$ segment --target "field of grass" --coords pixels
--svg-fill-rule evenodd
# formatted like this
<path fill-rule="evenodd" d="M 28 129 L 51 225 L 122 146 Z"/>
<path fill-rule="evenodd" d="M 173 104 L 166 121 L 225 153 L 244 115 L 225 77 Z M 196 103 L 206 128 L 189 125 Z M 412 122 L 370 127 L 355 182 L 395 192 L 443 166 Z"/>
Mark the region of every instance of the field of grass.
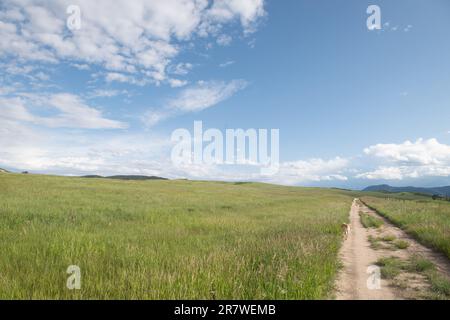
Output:
<path fill-rule="evenodd" d="M 443 252 L 446 256 L 450 258 L 450 203 L 443 201 L 437 201 L 429 199 L 413 200 L 405 200 L 394 198 L 363 196 L 361 200 L 400 227 L 424 244 Z"/>
<path fill-rule="evenodd" d="M 352 197 L 344 191 L 273 186 L 274 185 L 180 181 L 124 181 L 12 174 L 0 173 L 0 299 L 241 299 L 322 299 L 330 296 L 339 265 L 337 255 L 342 240 L 340 223 L 347 221 Z M 68 265 L 78 265 L 81 270 L 81 290 L 68 290 L 66 286 Z"/>

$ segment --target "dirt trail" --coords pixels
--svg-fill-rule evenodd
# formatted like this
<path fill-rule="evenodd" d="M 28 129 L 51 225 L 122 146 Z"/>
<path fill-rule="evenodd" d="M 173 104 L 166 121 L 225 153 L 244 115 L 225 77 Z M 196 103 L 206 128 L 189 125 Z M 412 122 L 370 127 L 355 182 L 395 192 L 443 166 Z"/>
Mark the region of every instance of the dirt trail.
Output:
<path fill-rule="evenodd" d="M 355 199 L 352 205 L 350 216 L 351 231 L 347 240 L 345 240 L 340 252 L 340 257 L 343 264 L 343 268 L 338 276 L 336 298 L 340 300 L 381 300 L 414 299 L 421 298 L 421 294 L 430 286 L 422 274 L 404 272 L 396 280 L 381 280 L 381 285 L 379 289 L 369 289 L 367 284 L 370 274 L 368 267 L 373 265 L 379 258 L 395 257 L 405 261 L 418 254 L 434 263 L 439 273 L 450 279 L 450 260 L 443 255 L 425 247 L 409 236 L 402 230 L 396 227 L 386 219 L 380 216 L 357 199 Z M 394 236 L 398 240 L 408 242 L 408 248 L 401 250 L 393 250 L 393 243 L 383 242 L 378 248 L 374 248 L 369 241 L 369 237 L 378 238 L 388 235 Z M 383 226 L 377 229 L 365 229 L 360 220 L 359 211 L 371 215 L 383 220 Z"/>
<path fill-rule="evenodd" d="M 341 260 L 343 264 L 343 268 L 339 276 L 337 284 L 337 300 L 381 300 L 385 299 L 390 300 L 395 299 L 396 295 L 388 285 L 384 279 L 381 283 L 381 289 L 377 290 L 370 290 L 367 285 L 367 279 L 371 276 L 367 272 L 368 267 L 372 265 L 378 258 L 375 250 L 371 249 L 366 230 L 361 224 L 359 214 L 359 206 L 356 198 L 353 202 L 350 213 L 350 218 L 351 230 L 347 240 L 345 240 L 340 253 Z"/>

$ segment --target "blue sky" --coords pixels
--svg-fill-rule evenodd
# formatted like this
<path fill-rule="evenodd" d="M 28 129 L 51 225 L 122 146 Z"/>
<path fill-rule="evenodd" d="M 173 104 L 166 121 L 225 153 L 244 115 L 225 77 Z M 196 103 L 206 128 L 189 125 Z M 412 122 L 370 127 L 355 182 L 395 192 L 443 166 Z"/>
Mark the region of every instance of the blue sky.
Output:
<path fill-rule="evenodd" d="M 450 3 L 446 0 L 418 1 L 295 1 L 253 0 L 205 1 L 117 1 L 114 7 L 107 1 L 71 1 L 5 0 L 0 5 L 0 132 L 0 167 L 34 172 L 71 175 L 88 174 L 152 174 L 175 178 L 263 181 L 284 184 L 351 187 L 356 188 L 378 183 L 427 186 L 450 184 L 450 40 Z M 192 130 L 195 120 L 201 120 L 206 128 L 255 128 L 280 129 L 280 172 L 271 178 L 258 176 L 251 168 L 229 166 L 198 166 L 174 167 L 170 160 L 171 134 L 177 127 Z M 366 26 L 367 8 L 372 3 L 381 8 L 382 29 L 369 31 Z M 71 4 L 78 5 L 81 10 L 79 30 L 68 30 L 66 9 Z"/>

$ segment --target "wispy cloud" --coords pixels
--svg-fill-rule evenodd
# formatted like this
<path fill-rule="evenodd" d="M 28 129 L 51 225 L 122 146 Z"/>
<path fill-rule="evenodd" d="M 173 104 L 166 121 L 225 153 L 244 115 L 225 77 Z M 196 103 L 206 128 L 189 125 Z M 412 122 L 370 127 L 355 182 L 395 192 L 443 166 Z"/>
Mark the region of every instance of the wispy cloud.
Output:
<path fill-rule="evenodd" d="M 221 45 L 222 46 L 229 46 L 232 42 L 233 38 L 229 35 L 223 34 L 217 38 L 217 44 Z"/>
<path fill-rule="evenodd" d="M 178 115 L 191 112 L 198 112 L 216 105 L 228 99 L 247 86 L 247 82 L 243 80 L 233 80 L 229 82 L 219 81 L 201 81 L 182 90 L 176 97 L 169 100 L 165 106 L 158 110 L 150 110 L 143 116 L 143 122 L 148 126 L 152 126 L 165 119 Z"/>
<path fill-rule="evenodd" d="M 121 95 L 127 95 L 129 91 L 125 90 L 121 90 L 101 89 L 96 89 L 91 92 L 88 95 L 89 98 L 108 98 L 115 97 Z"/>
<path fill-rule="evenodd" d="M 188 83 L 188 81 L 186 80 L 175 79 L 171 79 L 170 78 L 169 83 L 172 88 L 177 88 L 186 86 Z"/>
<path fill-rule="evenodd" d="M 392 31 L 394 32 L 400 30 L 400 31 L 409 32 L 413 27 L 414 26 L 410 24 L 403 27 L 398 25 L 392 26 L 391 27 L 391 22 L 388 21 L 383 24 L 383 27 L 381 31 Z"/>
<path fill-rule="evenodd" d="M 270 182 L 281 184 L 293 185 L 308 182 L 333 181 L 347 181 L 348 179 L 346 172 L 350 164 L 349 160 L 340 157 L 336 157 L 331 159 L 314 158 L 310 159 L 285 162 L 281 162 L 279 172 L 275 175 L 266 179 Z"/>
<path fill-rule="evenodd" d="M 227 61 L 225 62 L 220 64 L 219 66 L 222 68 L 224 68 L 232 65 L 236 62 L 234 61 L 229 60 L 231 61 Z"/>
<path fill-rule="evenodd" d="M 56 128 L 60 127 L 65 128 L 100 129 L 117 129 L 126 128 L 127 124 L 119 121 L 108 119 L 102 116 L 102 112 L 84 103 L 82 99 L 76 95 L 65 93 L 48 95 L 23 95 L 23 97 L 18 97 L 10 98 L 0 97 L 0 108 L 2 112 L 0 115 L 0 119 L 6 119 L 12 121 L 19 121 L 49 127 Z M 49 109 L 57 115 L 47 116 L 31 113 L 28 108 L 37 109 L 43 111 Z"/>
<path fill-rule="evenodd" d="M 177 75 L 186 75 L 193 69 L 193 65 L 190 63 L 178 63 L 178 64 L 171 66 L 169 66 L 168 71 L 169 73 Z"/>
<path fill-rule="evenodd" d="M 217 81 L 200 81 L 195 85 L 184 90 L 175 98 L 169 101 L 167 105 L 169 109 L 187 112 L 200 111 L 215 105 L 229 98 L 239 91 L 243 89 L 247 86 L 247 82 L 243 80 L 233 80 L 229 82 Z"/>

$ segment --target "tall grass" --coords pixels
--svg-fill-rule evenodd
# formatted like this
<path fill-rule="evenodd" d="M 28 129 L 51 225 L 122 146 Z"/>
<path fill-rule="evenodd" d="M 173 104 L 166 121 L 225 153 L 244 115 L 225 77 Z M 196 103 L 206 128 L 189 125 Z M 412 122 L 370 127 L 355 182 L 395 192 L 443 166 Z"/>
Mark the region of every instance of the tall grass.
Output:
<path fill-rule="evenodd" d="M 341 243 L 340 224 L 347 220 L 352 198 L 339 191 L 274 186 L 262 184 L 243 184 L 183 181 L 121 181 L 25 175 L 0 174 L 0 299 L 7 299 L 281 299 L 320 299 L 329 297 L 338 267 L 337 253 Z M 66 287 L 68 265 L 78 265 L 81 269 L 82 279 L 81 290 L 70 291 Z"/>
<path fill-rule="evenodd" d="M 427 200 L 404 200 L 391 198 L 373 197 L 362 197 L 362 200 L 368 205 L 375 209 L 381 214 L 386 217 L 394 223 L 401 227 L 417 239 L 424 244 L 432 247 L 442 252 L 450 258 L 450 203 L 441 201 Z"/>

